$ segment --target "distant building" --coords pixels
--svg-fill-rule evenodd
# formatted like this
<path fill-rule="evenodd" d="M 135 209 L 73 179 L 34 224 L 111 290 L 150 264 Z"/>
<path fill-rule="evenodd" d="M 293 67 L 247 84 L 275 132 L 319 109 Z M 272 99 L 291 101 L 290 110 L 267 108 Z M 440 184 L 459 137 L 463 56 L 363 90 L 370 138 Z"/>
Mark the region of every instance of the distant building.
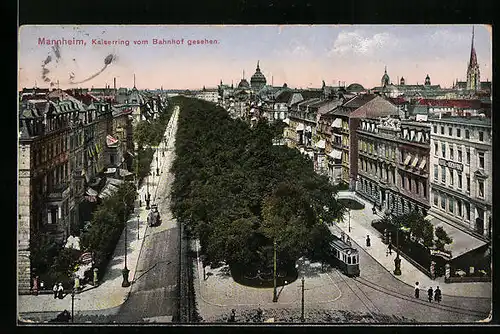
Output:
<path fill-rule="evenodd" d="M 262 73 L 259 66 L 259 62 L 258 60 L 256 71 L 252 76 L 250 80 L 250 84 L 252 89 L 257 92 L 265 86 L 267 81 L 265 77 Z"/>

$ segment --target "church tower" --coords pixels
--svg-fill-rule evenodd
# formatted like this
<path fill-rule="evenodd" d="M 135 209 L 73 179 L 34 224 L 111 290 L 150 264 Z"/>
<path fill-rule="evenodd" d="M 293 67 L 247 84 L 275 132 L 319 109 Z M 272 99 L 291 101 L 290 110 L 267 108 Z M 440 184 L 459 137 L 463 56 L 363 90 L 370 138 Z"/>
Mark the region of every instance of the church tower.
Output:
<path fill-rule="evenodd" d="M 475 91 L 479 88 L 480 84 L 480 73 L 479 66 L 477 62 L 477 58 L 474 46 L 474 26 L 472 32 L 472 37 L 471 50 L 470 59 L 468 64 L 467 75 L 466 89 Z"/>

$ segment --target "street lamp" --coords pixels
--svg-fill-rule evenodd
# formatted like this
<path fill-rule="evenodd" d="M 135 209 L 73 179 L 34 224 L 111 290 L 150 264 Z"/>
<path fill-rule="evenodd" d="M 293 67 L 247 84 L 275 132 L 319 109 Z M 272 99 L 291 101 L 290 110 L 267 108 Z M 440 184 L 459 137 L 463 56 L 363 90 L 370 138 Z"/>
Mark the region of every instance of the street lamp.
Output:
<path fill-rule="evenodd" d="M 141 239 L 140 238 L 140 222 L 139 218 L 140 218 L 139 214 L 137 214 L 137 227 L 138 225 L 137 240 Z"/>
<path fill-rule="evenodd" d="M 124 231 L 125 235 L 124 240 L 124 258 L 125 262 L 124 263 L 124 267 L 122 270 L 123 279 L 122 283 L 122 287 L 129 287 L 130 283 L 128 279 L 129 271 L 127 267 L 127 235 L 128 231 L 127 226 L 127 208 L 125 200 L 125 196 L 124 199 L 124 224 L 125 226 Z"/>
<path fill-rule="evenodd" d="M 273 302 L 277 302 L 278 298 L 277 297 L 277 288 L 276 283 L 277 285 L 276 278 L 276 270 L 277 266 L 276 259 L 276 239 L 274 239 L 274 267 L 273 280 L 274 284 L 273 293 Z"/>
<path fill-rule="evenodd" d="M 395 259 L 394 258 L 395 267 L 394 271 L 394 275 L 399 276 L 401 275 L 401 264 L 400 253 L 399 240 L 399 236 L 400 222 L 398 218 L 396 229 L 397 227 L 396 234 L 396 247 L 397 255 Z M 394 201 L 392 204 L 391 215 L 394 209 Z"/>
<path fill-rule="evenodd" d="M 305 322 L 304 311 L 304 280 L 305 282 L 304 276 L 302 276 L 301 281 L 302 284 L 301 285 L 302 296 L 301 297 L 301 322 Z"/>
<path fill-rule="evenodd" d="M 71 296 L 72 305 L 71 306 L 71 322 L 74 322 L 74 303 L 75 293 L 75 289 L 72 289 Z"/>
<path fill-rule="evenodd" d="M 156 169 L 156 175 L 159 176 L 159 172 L 158 157 L 158 150 L 157 148 L 156 161 L 157 166 Z"/>
<path fill-rule="evenodd" d="M 350 223 L 351 219 L 351 213 L 350 215 L 351 209 L 352 208 L 348 208 L 348 230 L 350 234 L 351 232 L 351 227 Z"/>

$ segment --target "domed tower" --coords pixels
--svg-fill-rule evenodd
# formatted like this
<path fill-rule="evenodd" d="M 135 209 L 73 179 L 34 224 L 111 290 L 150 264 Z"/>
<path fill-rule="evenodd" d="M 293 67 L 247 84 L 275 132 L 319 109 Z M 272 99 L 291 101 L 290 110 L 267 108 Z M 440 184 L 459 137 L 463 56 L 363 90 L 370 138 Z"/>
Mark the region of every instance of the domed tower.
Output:
<path fill-rule="evenodd" d="M 244 77 L 244 70 L 243 72 L 243 76 L 241 80 L 238 85 L 238 88 L 241 89 L 250 89 L 250 85 L 246 79 Z"/>
<path fill-rule="evenodd" d="M 405 81 L 404 77 L 401 77 L 400 81 L 400 85 L 405 85 Z"/>
<path fill-rule="evenodd" d="M 426 76 L 424 85 L 426 86 L 430 86 L 431 84 L 430 78 L 428 74 L 426 75 L 428 76 Z"/>
<path fill-rule="evenodd" d="M 255 90 L 259 90 L 265 86 L 267 81 L 265 77 L 261 72 L 259 65 L 259 61 L 258 60 L 256 71 L 252 77 L 251 78 L 250 82 L 251 88 Z"/>
<path fill-rule="evenodd" d="M 387 73 L 387 70 L 385 66 L 384 76 L 383 74 L 381 81 L 381 86 L 384 87 L 388 86 L 390 83 L 390 79 Z"/>

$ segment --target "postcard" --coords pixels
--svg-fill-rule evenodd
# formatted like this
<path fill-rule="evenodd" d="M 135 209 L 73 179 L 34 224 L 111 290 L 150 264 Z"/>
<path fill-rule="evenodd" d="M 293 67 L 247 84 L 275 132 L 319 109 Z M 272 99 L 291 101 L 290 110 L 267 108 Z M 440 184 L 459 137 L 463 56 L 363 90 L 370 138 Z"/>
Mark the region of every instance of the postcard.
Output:
<path fill-rule="evenodd" d="M 20 27 L 18 43 L 18 222 L 17 277 L 18 323 L 23 325 L 56 324 L 252 324 L 422 324 L 490 322 L 492 313 L 492 50 L 490 25 L 27 25 Z"/>

